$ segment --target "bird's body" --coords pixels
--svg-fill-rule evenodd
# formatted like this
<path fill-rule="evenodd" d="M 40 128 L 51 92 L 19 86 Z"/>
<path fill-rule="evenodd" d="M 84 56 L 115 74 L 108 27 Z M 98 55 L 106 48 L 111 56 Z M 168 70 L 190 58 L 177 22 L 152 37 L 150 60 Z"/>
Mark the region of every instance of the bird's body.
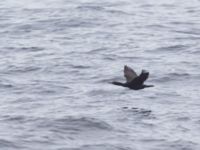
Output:
<path fill-rule="evenodd" d="M 124 67 L 124 77 L 125 77 L 127 82 L 125 83 L 116 82 L 112 82 L 112 84 L 121 86 L 131 88 L 129 89 L 137 90 L 149 87 L 153 87 L 153 85 L 145 85 L 144 83 L 145 79 L 146 81 L 149 75 L 149 72 L 148 72 L 144 70 L 142 70 L 141 74 L 138 76 L 133 69 L 132 69 L 126 65 Z"/>

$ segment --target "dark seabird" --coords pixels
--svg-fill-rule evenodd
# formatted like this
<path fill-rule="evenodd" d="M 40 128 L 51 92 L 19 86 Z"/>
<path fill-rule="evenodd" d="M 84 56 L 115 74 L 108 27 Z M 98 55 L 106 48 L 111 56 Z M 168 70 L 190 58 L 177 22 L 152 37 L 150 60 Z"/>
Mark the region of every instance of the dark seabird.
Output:
<path fill-rule="evenodd" d="M 124 76 L 126 79 L 126 83 L 114 82 L 112 82 L 112 84 L 121 86 L 131 88 L 129 89 L 137 90 L 149 87 L 153 87 L 153 85 L 146 85 L 145 86 L 144 81 L 146 81 L 149 75 L 149 72 L 148 72 L 144 70 L 142 70 L 141 74 L 138 76 L 135 71 L 126 65 L 124 67 Z"/>

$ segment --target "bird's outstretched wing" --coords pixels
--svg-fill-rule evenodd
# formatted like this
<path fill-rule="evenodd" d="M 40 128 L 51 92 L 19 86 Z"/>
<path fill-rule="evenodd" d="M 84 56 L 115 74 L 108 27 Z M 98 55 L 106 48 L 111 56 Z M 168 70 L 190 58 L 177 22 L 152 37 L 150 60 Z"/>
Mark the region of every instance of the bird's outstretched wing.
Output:
<path fill-rule="evenodd" d="M 128 84 L 133 87 L 138 87 L 142 86 L 147 79 L 149 75 L 149 72 L 148 72 L 144 70 L 142 70 L 141 74 L 135 78 L 133 79 L 135 80 L 133 80 Z"/>
<path fill-rule="evenodd" d="M 149 72 L 145 71 L 147 70 L 142 70 L 142 71 L 138 78 L 140 83 L 141 84 L 145 83 L 143 82 L 147 80 L 149 76 Z"/>
<path fill-rule="evenodd" d="M 124 67 L 124 76 L 126 79 L 127 83 L 129 83 L 135 79 L 137 76 L 138 78 L 138 76 L 133 69 L 126 65 Z"/>

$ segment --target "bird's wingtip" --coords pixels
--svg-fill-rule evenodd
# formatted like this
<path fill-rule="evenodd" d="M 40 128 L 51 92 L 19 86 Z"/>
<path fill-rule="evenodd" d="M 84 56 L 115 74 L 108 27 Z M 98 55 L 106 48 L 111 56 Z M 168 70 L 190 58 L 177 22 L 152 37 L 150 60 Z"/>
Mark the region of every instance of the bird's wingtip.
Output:
<path fill-rule="evenodd" d="M 148 71 L 144 69 L 142 69 L 142 73 L 148 73 Z"/>

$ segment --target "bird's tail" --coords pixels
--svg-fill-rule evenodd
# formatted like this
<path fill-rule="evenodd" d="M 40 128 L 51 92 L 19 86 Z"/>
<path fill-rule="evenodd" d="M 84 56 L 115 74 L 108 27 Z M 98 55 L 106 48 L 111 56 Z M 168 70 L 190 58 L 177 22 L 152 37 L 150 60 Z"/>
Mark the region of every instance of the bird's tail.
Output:
<path fill-rule="evenodd" d="M 111 82 L 112 84 L 120 86 L 125 86 L 125 84 L 123 83 L 117 82 L 113 81 L 115 82 Z"/>
<path fill-rule="evenodd" d="M 154 87 L 154 85 L 145 85 L 145 88 L 152 87 Z"/>

